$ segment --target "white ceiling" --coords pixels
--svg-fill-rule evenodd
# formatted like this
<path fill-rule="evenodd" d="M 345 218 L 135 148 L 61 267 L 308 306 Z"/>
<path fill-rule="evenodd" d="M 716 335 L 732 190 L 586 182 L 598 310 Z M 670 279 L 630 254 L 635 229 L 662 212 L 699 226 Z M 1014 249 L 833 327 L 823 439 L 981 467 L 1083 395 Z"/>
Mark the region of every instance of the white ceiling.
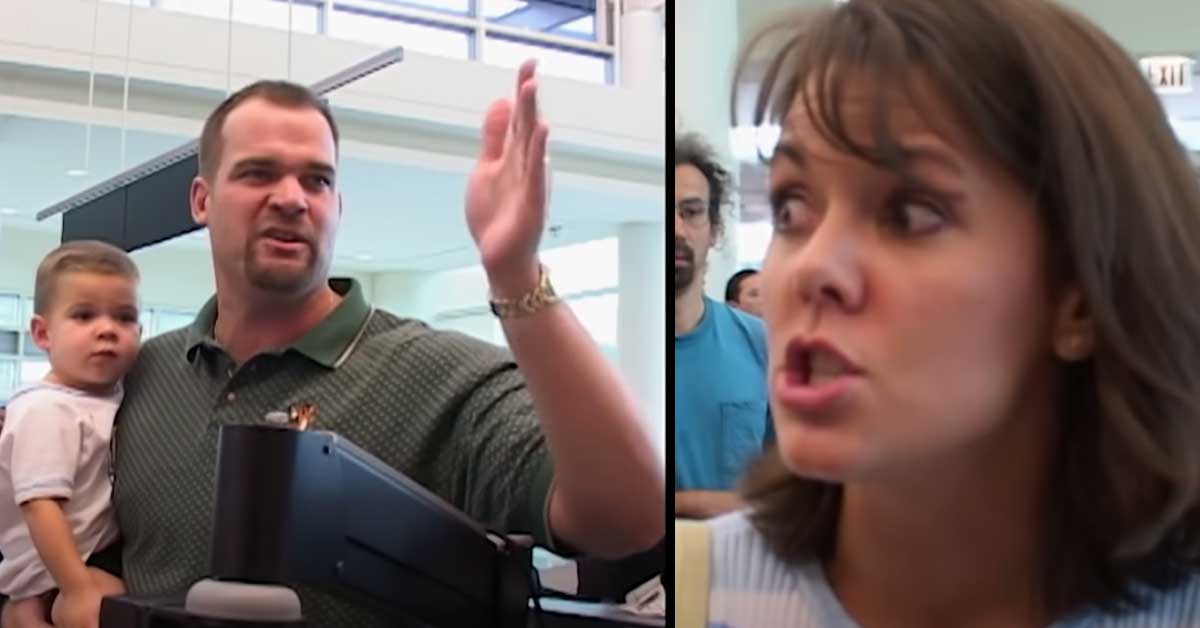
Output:
<path fill-rule="evenodd" d="M 464 223 L 462 206 L 467 174 L 466 168 L 420 167 L 346 156 L 340 163 L 339 181 L 344 203 L 344 214 L 336 249 L 340 268 L 372 272 L 395 270 L 438 270 L 477 264 L 477 256 Z M 85 158 L 87 127 L 81 123 L 0 114 L 0 220 L 15 226 L 60 231 L 60 216 L 38 223 L 33 216 L 43 209 L 104 180 L 121 170 L 121 132 L 115 127 L 92 126 L 90 159 Z M 567 173 L 557 173 L 552 192 L 549 225 L 562 226 L 542 240 L 544 248 L 615 235 L 619 223 L 662 221 L 661 194 L 651 186 L 598 185 Z M 141 131 L 126 132 L 125 166 L 135 165 L 192 139 L 185 136 Z M 156 246 L 207 247 L 206 234 L 199 232 Z M 88 177 L 69 176 L 68 171 L 83 168 L 87 160 Z M 429 154 L 429 163 L 437 165 L 439 155 Z"/>

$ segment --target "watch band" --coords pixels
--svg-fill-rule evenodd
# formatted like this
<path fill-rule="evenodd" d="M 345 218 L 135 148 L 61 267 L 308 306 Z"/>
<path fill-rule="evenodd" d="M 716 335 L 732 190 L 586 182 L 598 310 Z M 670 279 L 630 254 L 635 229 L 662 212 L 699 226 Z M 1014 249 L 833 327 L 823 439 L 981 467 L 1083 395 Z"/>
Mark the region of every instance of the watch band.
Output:
<path fill-rule="evenodd" d="M 493 299 L 489 300 L 491 311 L 497 318 L 504 319 L 531 315 L 557 303 L 561 300 L 554 291 L 549 279 L 548 269 L 543 265 L 539 264 L 539 279 L 537 287 L 532 291 L 517 299 Z"/>

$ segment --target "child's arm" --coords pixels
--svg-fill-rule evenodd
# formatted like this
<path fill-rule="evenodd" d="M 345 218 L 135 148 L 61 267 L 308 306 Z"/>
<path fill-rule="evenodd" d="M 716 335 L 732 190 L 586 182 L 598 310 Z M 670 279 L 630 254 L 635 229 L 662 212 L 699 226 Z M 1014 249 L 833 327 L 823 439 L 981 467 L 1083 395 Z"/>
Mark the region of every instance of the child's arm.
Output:
<path fill-rule="evenodd" d="M 29 500 L 20 505 L 32 539 L 40 557 L 63 593 L 76 589 L 91 587 L 91 582 L 85 564 L 77 548 L 73 534 L 58 500 L 49 498 Z"/>
<path fill-rule="evenodd" d="M 55 624 L 68 628 L 97 627 L 102 596 L 94 584 L 75 543 L 74 536 L 58 500 L 51 498 L 30 499 L 20 505 L 35 548 L 60 589 L 60 599 L 55 605 Z"/>

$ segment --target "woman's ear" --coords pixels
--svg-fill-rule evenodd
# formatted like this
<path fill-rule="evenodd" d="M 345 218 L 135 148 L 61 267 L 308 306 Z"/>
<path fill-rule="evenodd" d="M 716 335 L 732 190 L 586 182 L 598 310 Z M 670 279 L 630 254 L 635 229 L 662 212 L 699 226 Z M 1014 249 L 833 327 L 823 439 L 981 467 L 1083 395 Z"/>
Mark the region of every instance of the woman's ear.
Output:
<path fill-rule="evenodd" d="M 1053 351 L 1058 358 L 1066 362 L 1077 362 L 1091 357 L 1095 347 L 1095 327 L 1089 312 L 1081 289 L 1073 284 L 1065 290 L 1056 304 L 1052 340 Z"/>

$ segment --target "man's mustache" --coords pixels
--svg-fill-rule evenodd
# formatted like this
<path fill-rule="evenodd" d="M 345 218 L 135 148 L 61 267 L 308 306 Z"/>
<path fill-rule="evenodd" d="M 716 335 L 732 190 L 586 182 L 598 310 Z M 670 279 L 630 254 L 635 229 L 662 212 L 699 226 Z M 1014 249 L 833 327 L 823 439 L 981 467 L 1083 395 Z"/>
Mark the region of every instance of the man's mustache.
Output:
<path fill-rule="evenodd" d="M 683 257 L 690 263 L 694 263 L 694 252 L 685 242 L 677 241 L 675 243 L 675 258 Z"/>

